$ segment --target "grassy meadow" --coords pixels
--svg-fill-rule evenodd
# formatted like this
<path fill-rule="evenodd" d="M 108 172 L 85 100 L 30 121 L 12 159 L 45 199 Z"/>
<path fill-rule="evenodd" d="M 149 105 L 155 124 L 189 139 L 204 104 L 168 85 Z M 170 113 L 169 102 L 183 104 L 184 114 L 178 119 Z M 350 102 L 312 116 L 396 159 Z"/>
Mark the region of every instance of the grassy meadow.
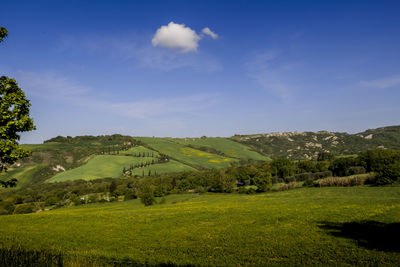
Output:
<path fill-rule="evenodd" d="M 91 180 L 101 178 L 119 178 L 123 177 L 122 170 L 123 166 L 128 167 L 137 163 L 146 162 L 150 163 L 155 158 L 149 157 L 136 157 L 120 155 L 96 155 L 85 164 L 79 167 L 59 173 L 54 176 L 47 181 L 50 182 L 58 182 L 70 180 L 78 180 L 76 179 Z"/>
<path fill-rule="evenodd" d="M 266 161 L 271 159 L 270 158 L 262 155 L 250 149 L 249 147 L 237 142 L 231 140 L 226 138 L 212 137 L 208 137 L 206 138 L 174 138 L 173 141 L 184 145 L 191 145 L 195 147 L 206 147 L 216 149 L 224 154 L 229 157 L 243 159 L 249 159 Z"/>
<path fill-rule="evenodd" d="M 237 161 L 237 159 L 226 157 L 211 153 L 184 146 L 173 141 L 173 139 L 165 138 L 141 137 L 135 137 L 135 139 L 139 140 L 147 144 L 154 149 L 175 159 L 181 162 L 189 165 L 195 168 L 225 168 L 230 164 Z"/>
<path fill-rule="evenodd" d="M 155 265 L 168 263 L 174 265 L 217 265 L 221 266 L 268 265 L 276 266 L 285 265 L 314 265 L 339 266 L 352 265 L 365 266 L 369 265 L 398 266 L 400 260 L 399 231 L 400 209 L 400 186 L 378 187 L 360 186 L 354 187 L 304 188 L 280 192 L 273 192 L 253 195 L 239 194 L 185 194 L 168 196 L 165 204 L 146 207 L 137 200 L 63 208 L 34 214 L 0 216 L 0 242 L 2 251 L 6 251 L 18 249 L 26 251 L 44 251 L 61 253 L 65 265 L 96 265 L 103 266 L 109 264 L 128 263 Z"/>
<path fill-rule="evenodd" d="M 134 169 L 132 172 L 133 175 L 139 175 L 139 176 L 143 174 L 146 175 L 150 172 L 149 171 L 153 174 L 176 173 L 175 172 L 195 171 L 197 170 L 193 168 L 180 162 L 173 160 L 169 160 L 168 162 L 150 165 L 142 168 Z"/>

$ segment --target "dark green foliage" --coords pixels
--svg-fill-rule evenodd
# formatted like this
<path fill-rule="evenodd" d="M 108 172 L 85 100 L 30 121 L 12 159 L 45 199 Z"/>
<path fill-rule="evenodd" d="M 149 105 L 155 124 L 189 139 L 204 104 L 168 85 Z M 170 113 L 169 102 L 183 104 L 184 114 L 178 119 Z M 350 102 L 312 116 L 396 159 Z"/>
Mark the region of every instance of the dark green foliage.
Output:
<path fill-rule="evenodd" d="M 109 189 L 110 193 L 114 193 L 115 189 L 116 191 L 117 185 L 117 184 L 115 180 L 112 180 L 111 185 L 110 183 L 110 188 Z"/>
<path fill-rule="evenodd" d="M 322 171 L 324 172 L 306 173 L 300 173 L 295 175 L 293 181 L 297 181 L 314 180 L 328 177 L 333 176 L 332 172 L 330 171 Z"/>
<path fill-rule="evenodd" d="M 9 248 L 0 248 L 0 266 L 63 266 L 63 259 L 60 252 L 54 252 L 46 250 L 26 250 L 22 248 L 18 247 L 11 247 Z"/>
<path fill-rule="evenodd" d="M 315 186 L 314 180 L 310 178 L 308 178 L 308 179 L 304 181 L 303 186 L 306 187 L 311 187 Z"/>
<path fill-rule="evenodd" d="M 365 168 L 362 166 L 353 166 L 348 168 L 348 175 L 354 175 L 361 174 L 365 174 L 366 172 Z"/>
<path fill-rule="evenodd" d="M 0 26 L 0 43 L 2 42 L 4 38 L 8 36 L 8 32 L 6 28 L 2 26 L 1 28 Z"/>
<path fill-rule="evenodd" d="M 254 179 L 254 185 L 257 186 L 257 192 L 265 192 L 271 189 L 272 186 L 271 173 L 267 172 L 262 172 L 260 171 Z"/>
<path fill-rule="evenodd" d="M 343 158 L 338 158 L 334 160 L 331 164 L 329 168 L 333 173 L 336 176 L 345 176 L 349 175 L 349 169 L 352 167 L 356 166 L 360 166 L 361 162 L 359 158 L 347 157 L 341 157 Z"/>
<path fill-rule="evenodd" d="M 13 178 L 7 181 L 0 181 L 0 185 L 6 188 L 11 187 L 15 187 L 17 184 L 18 180 L 15 178 Z"/>
<path fill-rule="evenodd" d="M 323 151 L 323 152 L 318 153 L 317 160 L 318 161 L 333 161 L 335 159 L 335 155 L 332 153 Z"/>
<path fill-rule="evenodd" d="M 376 172 L 376 183 L 379 185 L 390 184 L 400 179 L 400 151 L 390 150 L 386 150 L 378 149 L 376 150 L 369 150 L 365 152 L 360 153 L 359 156 L 360 161 L 366 166 L 366 172 Z"/>
<path fill-rule="evenodd" d="M 0 78 L 0 172 L 7 171 L 9 165 L 13 164 L 19 159 L 25 158 L 30 155 L 30 151 L 21 147 L 18 143 L 20 137 L 19 133 L 34 130 L 33 120 L 29 116 L 29 110 L 30 104 L 29 100 L 25 97 L 25 93 L 19 88 L 17 82 L 13 79 L 2 75 Z M 4 38 L 8 36 L 8 32 L 4 27 L 0 27 L 0 42 L 2 42 Z"/>
<path fill-rule="evenodd" d="M 141 201 L 145 206 L 149 206 L 154 204 L 155 203 L 154 192 L 154 186 L 147 182 L 144 182 L 141 186 L 138 191 L 138 195 L 141 200 Z"/>
<path fill-rule="evenodd" d="M 272 175 L 281 178 L 289 177 L 294 175 L 296 171 L 295 166 L 291 160 L 283 158 L 279 159 L 277 159 L 272 162 L 271 165 L 271 171 Z"/>
<path fill-rule="evenodd" d="M 48 198 L 47 198 L 45 202 L 46 206 L 50 206 L 58 204 L 61 200 L 56 196 L 52 196 Z"/>
<path fill-rule="evenodd" d="M 17 142 L 20 138 L 19 133 L 22 132 L 34 130 L 33 120 L 29 116 L 29 110 L 30 104 L 23 91 L 18 86 L 15 80 L 4 76 L 0 77 L 0 153 L 0 171 L 7 171 L 7 165 L 13 164 L 15 162 L 19 159 L 26 157 L 30 155 L 30 151 L 21 147 Z"/>
<path fill-rule="evenodd" d="M 34 205 L 32 203 L 29 203 L 25 204 L 20 204 L 15 206 L 14 210 L 14 214 L 23 214 L 30 213 L 34 211 Z"/>

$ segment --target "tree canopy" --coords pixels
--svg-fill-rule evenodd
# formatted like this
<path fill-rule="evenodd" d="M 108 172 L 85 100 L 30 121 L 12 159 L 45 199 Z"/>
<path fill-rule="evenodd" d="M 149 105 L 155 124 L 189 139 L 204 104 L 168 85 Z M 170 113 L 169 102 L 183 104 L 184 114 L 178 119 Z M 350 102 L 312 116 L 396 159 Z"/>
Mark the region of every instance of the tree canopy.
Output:
<path fill-rule="evenodd" d="M 4 38 L 8 36 L 8 32 L 6 28 L 4 27 L 0 27 L 0 42 L 2 42 Z"/>
<path fill-rule="evenodd" d="M 14 79 L 3 76 L 2 75 L 0 78 L 0 172 L 7 170 L 7 166 L 14 163 L 19 159 L 26 157 L 30 155 L 30 151 L 22 148 L 18 143 L 20 137 L 19 133 L 35 129 L 32 118 L 29 117 L 29 111 L 30 103 L 23 92 Z M 4 27 L 0 27 L 0 43 L 7 35 L 7 31 Z"/>

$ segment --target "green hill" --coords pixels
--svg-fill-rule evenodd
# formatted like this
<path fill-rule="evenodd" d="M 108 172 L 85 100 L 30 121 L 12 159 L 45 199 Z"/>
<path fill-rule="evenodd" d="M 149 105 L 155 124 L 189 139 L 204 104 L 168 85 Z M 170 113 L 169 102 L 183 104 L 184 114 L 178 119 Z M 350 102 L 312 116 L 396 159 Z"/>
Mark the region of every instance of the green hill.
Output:
<path fill-rule="evenodd" d="M 319 152 L 331 152 L 337 155 L 349 155 L 358 153 L 369 149 L 378 148 L 400 149 L 400 126 L 391 126 L 368 130 L 364 132 L 355 134 L 322 131 L 316 132 L 290 132 L 248 135 L 236 135 L 230 139 L 245 145 L 262 154 L 275 158 L 304 159 L 309 159 L 316 158 Z"/>
<path fill-rule="evenodd" d="M 315 158 L 321 152 L 331 152 L 339 156 L 355 154 L 368 149 L 380 147 L 381 148 L 400 149 L 400 126 L 389 126 L 365 131 L 360 133 L 354 134 L 320 131 L 321 132 L 293 132 L 247 135 L 236 135 L 230 138 L 203 137 L 199 138 L 169 138 L 135 137 L 118 135 L 98 136 L 59 137 L 53 138 L 41 144 L 23 146 L 32 150 L 32 156 L 11 166 L 8 173 L 1 173 L 0 179 L 5 180 L 15 178 L 19 179 L 18 187 L 28 186 L 33 183 L 48 181 L 63 181 L 73 179 L 93 179 L 110 177 L 115 178 L 122 177 L 123 169 L 136 164 L 153 162 L 153 157 L 160 157 L 164 154 L 170 161 L 140 167 L 131 171 L 132 175 L 145 175 L 157 173 L 168 173 L 217 168 L 225 168 L 232 164 L 250 160 L 267 161 L 272 158 L 307 159 Z"/>
<path fill-rule="evenodd" d="M 139 200 L 79 206 L 31 214 L 0 216 L 0 247 L 3 257 L 16 255 L 17 251 L 37 251 L 44 258 L 57 258 L 51 253 L 60 253 L 65 266 L 158 266 L 164 264 L 168 266 L 322 266 L 397 266 L 400 261 L 399 246 L 396 238 L 398 233 L 400 206 L 400 187 L 358 187 L 315 188 L 304 188 L 288 191 L 251 195 L 231 194 L 187 194 L 167 196 L 165 204 L 144 207 Z"/>
<path fill-rule="evenodd" d="M 183 145 L 190 146 L 196 149 L 212 153 L 216 153 L 228 157 L 240 159 L 248 159 L 265 161 L 270 160 L 270 158 L 262 155 L 250 149 L 249 147 L 239 143 L 226 138 L 214 137 L 208 137 L 206 138 L 180 138 L 172 139 L 173 141 Z"/>
<path fill-rule="evenodd" d="M 152 148 L 158 151 L 171 157 L 172 158 L 197 169 L 218 168 L 225 168 L 230 164 L 239 161 L 236 159 L 200 150 L 177 143 L 175 139 L 169 138 L 140 137 L 139 137 L 134 138 L 146 144 Z"/>

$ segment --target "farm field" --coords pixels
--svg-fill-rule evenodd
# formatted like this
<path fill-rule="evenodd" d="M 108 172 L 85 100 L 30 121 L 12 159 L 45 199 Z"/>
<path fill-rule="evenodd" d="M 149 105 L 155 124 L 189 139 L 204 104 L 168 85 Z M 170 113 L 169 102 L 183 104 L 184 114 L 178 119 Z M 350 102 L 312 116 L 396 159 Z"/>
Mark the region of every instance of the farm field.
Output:
<path fill-rule="evenodd" d="M 147 156 L 147 154 L 155 157 L 159 155 L 160 154 L 156 151 L 146 148 L 142 146 L 135 146 L 137 147 L 133 147 L 125 151 L 120 151 L 119 154 L 122 155 L 133 155 L 133 156 L 145 153 Z"/>
<path fill-rule="evenodd" d="M 149 171 L 153 174 L 173 173 L 178 172 L 191 171 L 195 171 L 197 170 L 189 166 L 174 160 L 171 160 L 165 163 L 160 163 L 136 169 L 135 168 L 132 172 L 133 175 L 139 175 L 139 176 L 143 174 L 146 175 L 150 172 Z"/>
<path fill-rule="evenodd" d="M 226 138 L 212 137 L 208 137 L 206 138 L 177 138 L 171 139 L 175 142 L 185 145 L 191 145 L 197 147 L 207 147 L 215 149 L 223 153 L 228 157 L 246 159 L 260 160 L 264 161 L 271 160 L 270 158 L 262 155 L 257 152 L 253 151 L 248 147 L 244 145 Z"/>
<path fill-rule="evenodd" d="M 11 179 L 14 178 L 18 179 L 17 187 L 15 188 L 19 188 L 23 187 L 33 181 L 34 175 L 36 171 L 40 171 L 43 167 L 42 165 L 38 165 L 34 166 L 30 165 L 28 166 L 17 168 L 9 168 L 7 172 L 4 172 L 0 174 L 0 180 L 2 180 L 6 181 Z"/>
<path fill-rule="evenodd" d="M 96 155 L 91 159 L 84 165 L 64 172 L 60 172 L 48 180 L 48 182 L 59 182 L 63 181 L 81 179 L 85 180 L 89 180 L 101 178 L 118 178 L 123 177 L 122 172 L 123 166 L 128 167 L 137 163 L 146 162 L 150 163 L 155 158 L 149 157 L 136 157 L 120 155 Z"/>
<path fill-rule="evenodd" d="M 33 214 L 0 216 L 0 243 L 3 250 L 18 247 L 27 251 L 39 250 L 62 251 L 64 263 L 68 266 L 78 262 L 88 265 L 98 265 L 122 263 L 130 263 L 154 265 L 167 263 L 173 265 L 217 265 L 221 266 L 270 265 L 274 266 L 313 265 L 335 266 L 352 265 L 365 266 L 370 265 L 397 266 L 400 261 L 400 247 L 398 242 L 400 213 L 400 186 L 378 187 L 360 186 L 358 187 L 302 188 L 293 190 L 252 195 L 240 194 L 188 194 L 167 196 L 166 203 L 148 207 L 144 207 L 139 200 L 101 204 L 93 204 L 55 210 Z"/>
<path fill-rule="evenodd" d="M 189 165 L 196 168 L 225 168 L 230 164 L 239 160 L 233 158 L 225 157 L 215 154 L 206 152 L 191 148 L 175 142 L 171 139 L 167 138 L 141 137 L 135 137 L 135 139 L 139 140 L 147 144 L 154 149 L 175 159 L 181 162 Z"/>

